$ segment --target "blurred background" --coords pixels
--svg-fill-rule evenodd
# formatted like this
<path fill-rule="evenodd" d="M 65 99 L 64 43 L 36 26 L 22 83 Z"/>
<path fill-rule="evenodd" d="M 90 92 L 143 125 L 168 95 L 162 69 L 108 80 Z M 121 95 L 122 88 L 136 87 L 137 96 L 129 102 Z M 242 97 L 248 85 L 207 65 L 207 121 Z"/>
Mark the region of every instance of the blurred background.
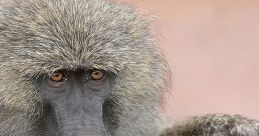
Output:
<path fill-rule="evenodd" d="M 158 17 L 155 26 L 159 29 L 158 33 L 162 35 L 160 44 L 168 59 L 175 76 L 172 93 L 168 98 L 167 113 L 171 114 L 172 118 L 208 113 L 235 113 L 244 115 L 251 118 L 259 119 L 259 23 L 259 0 L 165 0 L 118 0 L 134 6 L 141 10 L 148 10 Z"/>

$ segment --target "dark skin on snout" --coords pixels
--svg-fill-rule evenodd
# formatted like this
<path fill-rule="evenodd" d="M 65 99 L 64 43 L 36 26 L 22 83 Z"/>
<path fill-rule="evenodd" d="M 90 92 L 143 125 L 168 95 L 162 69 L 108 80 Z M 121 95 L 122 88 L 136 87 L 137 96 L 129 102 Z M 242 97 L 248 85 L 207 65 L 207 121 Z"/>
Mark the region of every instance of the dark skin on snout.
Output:
<path fill-rule="evenodd" d="M 47 122 L 44 124 L 55 124 L 58 136 L 78 136 L 85 135 L 86 133 L 90 136 L 94 135 L 105 136 L 107 135 L 104 125 L 103 120 L 103 109 L 102 107 L 108 92 L 109 85 L 109 79 L 104 71 L 93 69 L 95 70 L 83 70 L 79 69 L 74 71 L 70 71 L 62 70 L 52 73 L 49 78 L 45 77 L 41 78 L 42 84 L 41 91 L 45 99 L 45 102 L 49 111 L 50 112 L 46 114 L 46 118 L 51 118 L 48 120 L 44 120 Z"/>

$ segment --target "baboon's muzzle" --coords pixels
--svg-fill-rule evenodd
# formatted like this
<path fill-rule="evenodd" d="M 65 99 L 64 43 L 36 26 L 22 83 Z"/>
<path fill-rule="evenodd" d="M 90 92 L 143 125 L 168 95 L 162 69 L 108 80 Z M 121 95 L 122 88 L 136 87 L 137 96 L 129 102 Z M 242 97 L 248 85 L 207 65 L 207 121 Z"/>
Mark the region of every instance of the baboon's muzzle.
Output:
<path fill-rule="evenodd" d="M 107 136 L 105 127 L 103 121 L 103 97 L 101 97 L 97 95 L 92 95 L 90 94 L 86 95 L 74 94 L 75 95 L 71 97 L 62 103 L 58 103 L 58 105 L 54 104 L 55 114 L 58 126 L 58 129 L 57 136 Z M 70 96 L 73 95 L 73 94 L 70 94 Z M 69 99 L 73 99 L 74 100 L 69 100 Z"/>

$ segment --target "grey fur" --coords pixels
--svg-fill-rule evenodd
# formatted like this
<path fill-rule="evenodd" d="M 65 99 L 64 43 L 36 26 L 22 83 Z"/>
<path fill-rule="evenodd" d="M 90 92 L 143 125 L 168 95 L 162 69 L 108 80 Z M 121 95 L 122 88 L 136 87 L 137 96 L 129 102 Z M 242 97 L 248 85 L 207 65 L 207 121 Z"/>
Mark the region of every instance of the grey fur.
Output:
<path fill-rule="evenodd" d="M 51 73 L 59 69 L 75 69 L 79 67 L 97 68 L 116 73 L 116 82 L 113 87 L 110 96 L 111 103 L 107 109 L 109 109 L 109 120 L 107 124 L 111 134 L 117 136 L 148 136 L 158 134 L 159 124 L 160 119 L 159 110 L 163 95 L 166 89 L 166 81 L 170 79 L 168 67 L 158 47 L 154 46 L 154 40 L 147 21 L 144 16 L 133 9 L 115 2 L 99 0 L 13 0 L 1 5 L 0 18 L 0 101 L 2 106 L 0 114 L 0 135 L 16 136 L 43 135 L 37 125 L 44 111 L 41 98 L 33 80 L 43 73 Z"/>
<path fill-rule="evenodd" d="M 190 119 L 180 123 L 172 127 L 166 129 L 160 136 L 258 136 L 259 134 L 259 122 L 255 120 L 253 120 L 243 117 L 239 115 L 216 114 L 215 114 L 211 114 L 207 115 L 194 117 Z"/>

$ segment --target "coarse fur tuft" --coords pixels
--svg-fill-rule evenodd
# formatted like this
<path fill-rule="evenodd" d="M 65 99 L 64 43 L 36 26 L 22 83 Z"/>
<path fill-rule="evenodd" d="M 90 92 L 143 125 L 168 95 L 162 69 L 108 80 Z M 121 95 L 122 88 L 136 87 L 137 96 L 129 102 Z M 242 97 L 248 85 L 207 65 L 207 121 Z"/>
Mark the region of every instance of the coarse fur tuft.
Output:
<path fill-rule="evenodd" d="M 160 122 L 159 108 L 161 105 L 163 95 L 166 89 L 166 85 L 170 78 L 170 72 L 167 64 L 160 52 L 158 47 L 154 46 L 154 39 L 149 27 L 149 22 L 145 19 L 144 15 L 127 6 L 114 2 L 102 0 L 10 0 L 8 1 L 1 1 L 0 16 L 0 101 L 1 108 L 0 115 L 0 135 L 17 136 L 44 135 L 44 132 L 40 132 L 38 126 L 44 112 L 42 101 L 43 101 L 38 91 L 35 81 L 40 75 L 48 75 L 60 69 L 65 69 L 74 70 L 80 68 L 89 69 L 93 68 L 102 69 L 115 74 L 115 82 L 112 88 L 112 92 L 109 97 L 106 103 L 105 108 L 107 112 L 108 118 L 105 122 L 111 135 L 118 136 L 143 136 L 158 135 L 158 131 Z"/>
<path fill-rule="evenodd" d="M 208 114 L 206 115 L 193 117 L 187 120 L 166 129 L 165 130 L 160 136 L 258 136 L 259 134 L 259 123 L 258 121 L 246 118 L 239 115 L 217 114 Z"/>

